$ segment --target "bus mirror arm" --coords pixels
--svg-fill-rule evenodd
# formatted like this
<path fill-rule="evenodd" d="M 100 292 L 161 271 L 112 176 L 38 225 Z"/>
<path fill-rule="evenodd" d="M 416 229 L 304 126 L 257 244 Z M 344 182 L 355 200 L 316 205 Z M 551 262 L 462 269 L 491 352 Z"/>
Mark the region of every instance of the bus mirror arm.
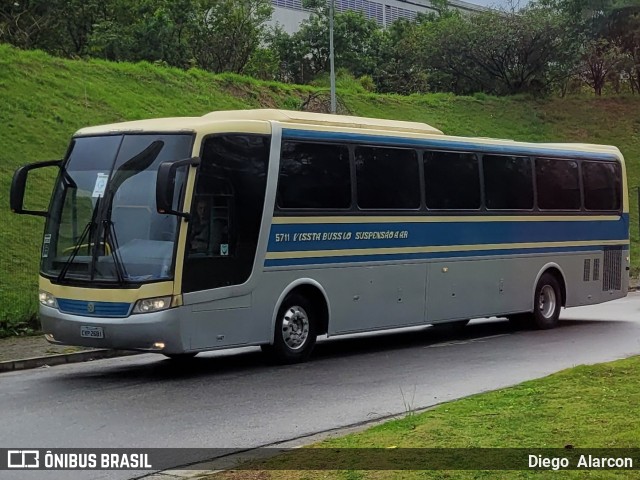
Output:
<path fill-rule="evenodd" d="M 163 162 L 158 169 L 156 187 L 156 201 L 158 213 L 176 215 L 184 218 L 188 220 L 191 214 L 180 211 L 173 210 L 173 203 L 175 191 L 175 182 L 176 172 L 178 168 L 186 166 L 197 166 L 201 163 L 199 156 L 171 162 Z"/>
<path fill-rule="evenodd" d="M 54 166 L 59 167 L 62 165 L 62 160 L 52 160 L 50 161 L 38 162 L 29 164 L 21 167 L 16 170 L 13 176 L 10 194 L 10 208 L 13 213 L 47 217 L 48 213 L 46 211 L 24 210 L 24 200 L 27 178 L 30 171 L 41 168 Z"/>

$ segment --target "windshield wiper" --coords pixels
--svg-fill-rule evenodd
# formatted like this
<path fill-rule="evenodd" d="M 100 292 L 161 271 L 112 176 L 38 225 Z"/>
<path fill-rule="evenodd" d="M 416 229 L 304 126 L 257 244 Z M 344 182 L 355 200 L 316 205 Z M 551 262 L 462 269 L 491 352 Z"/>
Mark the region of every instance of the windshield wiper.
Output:
<path fill-rule="evenodd" d="M 87 241 L 87 247 L 91 253 L 90 280 L 94 280 L 99 254 L 99 246 L 103 245 L 105 255 L 110 250 L 119 284 L 124 284 L 128 276 L 124 263 L 118 251 L 119 247 L 114 224 L 111 220 L 113 201 L 116 192 L 125 181 L 150 167 L 158 156 L 164 145 L 163 141 L 158 140 L 153 142 L 144 150 L 121 165 L 110 179 L 103 197 L 98 197 L 90 220 L 87 224 L 75 245 L 71 254 L 65 263 L 57 279 L 60 283 L 64 280 L 70 267 L 73 263 L 85 240 Z M 68 184 L 71 188 L 75 187 L 75 183 L 68 174 L 63 174 L 63 181 Z"/>
<path fill-rule="evenodd" d="M 110 245 L 111 254 L 118 279 L 118 283 L 122 285 L 128 277 L 124 263 L 120 257 L 119 246 L 116 235 L 114 224 L 111 220 L 109 214 L 109 218 L 104 220 L 103 224 L 105 249 Z"/>
<path fill-rule="evenodd" d="M 86 225 L 81 235 L 78 240 L 74 245 L 72 253 L 66 261 L 57 278 L 57 282 L 62 282 L 79 251 L 85 238 L 89 238 L 91 237 L 90 233 L 92 229 L 96 222 L 97 214 L 99 208 L 100 202 L 100 198 L 98 198 L 90 221 Z M 91 245 L 88 241 L 87 248 L 89 249 Z"/>
<path fill-rule="evenodd" d="M 164 141 L 156 140 L 141 152 L 125 162 L 115 171 L 107 186 L 103 199 L 100 218 L 102 219 L 102 224 L 105 253 L 106 255 L 106 249 L 110 247 L 115 269 L 119 284 L 123 285 L 128 277 L 126 269 L 119 252 L 119 247 L 116 235 L 114 224 L 111 219 L 115 194 L 124 182 L 130 178 L 149 168 L 153 163 L 164 146 Z M 98 260 L 98 249 L 94 247 L 92 260 L 90 277 L 93 281 L 95 272 L 95 266 Z M 96 232 L 96 241 L 100 236 L 100 232 Z"/>

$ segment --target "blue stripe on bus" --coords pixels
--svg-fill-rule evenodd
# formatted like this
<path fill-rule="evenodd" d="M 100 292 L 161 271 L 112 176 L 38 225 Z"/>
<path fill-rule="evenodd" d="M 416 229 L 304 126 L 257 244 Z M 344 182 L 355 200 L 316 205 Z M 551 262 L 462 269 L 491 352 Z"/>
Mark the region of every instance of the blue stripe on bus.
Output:
<path fill-rule="evenodd" d="M 572 246 L 566 247 L 522 248 L 492 250 L 462 251 L 432 252 L 409 254 L 393 254 L 363 255 L 319 257 L 276 259 L 266 259 L 264 265 L 266 267 L 275 267 L 355 263 L 395 261 L 405 261 L 431 259 L 446 259 L 470 257 L 492 257 L 510 255 L 557 253 L 574 253 L 587 252 L 602 253 L 604 246 L 590 246 L 580 247 Z M 628 251 L 628 245 L 612 247 Z"/>
<path fill-rule="evenodd" d="M 519 221 L 473 222 L 357 223 L 272 224 L 267 252 L 309 251 L 444 246 L 520 243 L 628 240 L 628 215 L 624 214 L 617 220 L 571 221 L 537 221 L 525 222 Z M 391 232 L 392 238 L 368 239 L 356 238 L 370 232 Z M 342 234 L 342 240 L 331 240 L 329 234 Z M 310 238 L 300 238 L 300 234 L 316 234 Z M 350 235 L 348 239 L 344 239 L 346 233 Z"/>
<path fill-rule="evenodd" d="M 616 155 L 611 153 L 564 150 L 542 145 L 524 145 L 516 143 L 512 144 L 480 144 L 467 141 L 456 141 L 433 138 L 427 139 L 346 133 L 290 129 L 283 129 L 283 139 L 302 140 L 315 140 L 345 142 L 351 142 L 356 141 L 365 144 L 371 143 L 394 146 L 408 146 L 441 149 L 454 149 L 472 152 L 517 155 L 544 156 L 583 159 L 618 161 Z"/>

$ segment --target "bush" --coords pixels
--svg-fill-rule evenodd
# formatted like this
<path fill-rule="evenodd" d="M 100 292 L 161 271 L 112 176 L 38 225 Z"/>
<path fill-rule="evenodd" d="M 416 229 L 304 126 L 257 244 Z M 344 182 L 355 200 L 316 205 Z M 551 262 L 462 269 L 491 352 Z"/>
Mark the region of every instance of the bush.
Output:
<path fill-rule="evenodd" d="M 362 87 L 368 92 L 375 92 L 376 88 L 375 82 L 374 81 L 372 77 L 368 75 L 365 75 L 361 77 L 360 76 L 359 81 Z"/>

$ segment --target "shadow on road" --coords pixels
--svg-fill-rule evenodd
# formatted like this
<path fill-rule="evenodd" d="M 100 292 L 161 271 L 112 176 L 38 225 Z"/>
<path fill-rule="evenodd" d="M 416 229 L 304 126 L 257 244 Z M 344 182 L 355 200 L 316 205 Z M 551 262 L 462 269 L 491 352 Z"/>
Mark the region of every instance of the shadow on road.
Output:
<path fill-rule="evenodd" d="M 107 366 L 96 362 L 85 372 L 76 372 L 65 377 L 70 381 L 95 379 L 105 383 L 117 383 L 159 381 L 174 381 L 215 376 L 219 378 L 258 375 L 294 369 L 314 370 L 315 365 L 335 359 L 347 358 L 370 353 L 399 353 L 404 350 L 418 347 L 422 348 L 449 342 L 466 342 L 493 336 L 512 335 L 534 335 L 545 334 L 570 338 L 574 329 L 595 328 L 606 323 L 609 327 L 623 322 L 583 320 L 561 320 L 557 329 L 546 331 L 516 330 L 506 319 L 477 320 L 459 330 L 436 326 L 415 327 L 408 329 L 344 336 L 318 342 L 309 364 L 286 366 L 276 366 L 268 364 L 258 348 L 247 348 L 216 352 L 201 353 L 197 358 L 185 360 L 173 360 L 160 356 L 145 363 L 136 362 L 140 357 L 131 357 L 131 363 Z"/>
<path fill-rule="evenodd" d="M 503 318 L 491 318 L 493 319 L 475 321 L 464 327 L 458 329 L 452 328 L 448 325 L 418 327 L 417 329 L 360 335 L 346 338 L 340 337 L 322 343 L 317 346 L 313 356 L 314 359 L 349 356 L 368 352 L 397 350 L 419 346 L 424 347 L 450 342 L 461 342 L 480 339 L 486 337 L 515 334 L 524 335 L 540 333 L 542 331 L 516 328 L 510 322 Z M 557 328 L 546 332 L 552 332 L 584 326 L 594 326 L 605 323 L 610 324 L 614 322 L 605 321 L 560 320 Z"/>

